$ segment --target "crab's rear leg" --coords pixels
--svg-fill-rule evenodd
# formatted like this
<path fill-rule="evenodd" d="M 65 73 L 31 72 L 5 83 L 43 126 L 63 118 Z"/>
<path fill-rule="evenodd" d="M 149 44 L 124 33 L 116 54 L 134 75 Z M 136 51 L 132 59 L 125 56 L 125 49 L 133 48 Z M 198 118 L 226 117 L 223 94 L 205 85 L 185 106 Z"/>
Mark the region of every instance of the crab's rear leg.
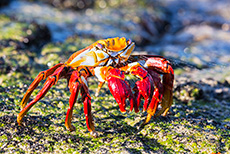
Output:
<path fill-rule="evenodd" d="M 135 62 L 133 63 L 131 63 L 120 69 L 124 69 L 126 70 L 133 75 L 137 76 L 140 80 L 135 83 L 135 87 L 133 89 L 135 92 L 135 97 L 137 101 L 137 107 L 139 107 L 141 98 L 143 98 L 145 99 L 143 109 L 143 111 L 147 111 L 148 114 L 145 120 L 142 124 L 141 126 L 143 126 L 148 123 L 151 119 L 151 117 L 155 115 L 156 110 L 158 106 L 158 104 L 161 100 L 162 96 L 162 90 L 163 90 L 160 77 L 159 78 L 159 74 L 155 73 L 154 71 L 143 68 L 139 63 Z"/>
<path fill-rule="evenodd" d="M 153 93 L 154 89 L 154 85 L 152 77 L 148 74 L 148 73 L 139 63 L 135 62 L 128 65 L 128 67 L 127 71 L 131 73 L 130 74 L 134 75 L 140 79 L 140 80 L 135 83 L 135 87 L 133 89 L 135 92 L 135 97 L 137 102 L 137 106 L 139 109 L 140 102 L 142 97 L 143 98 L 144 98 L 143 112 L 144 110 L 145 112 L 151 100 Z"/>
<path fill-rule="evenodd" d="M 31 84 L 25 94 L 20 104 L 23 109 L 26 105 L 28 101 L 30 96 L 34 90 L 38 85 L 40 82 L 40 81 L 45 79 L 53 73 L 57 68 L 62 66 L 64 64 L 60 63 L 45 71 L 40 72 Z"/>
<path fill-rule="evenodd" d="M 93 121 L 93 117 L 91 111 L 91 97 L 89 96 L 88 87 L 85 85 L 83 85 L 81 92 L 82 95 L 82 99 L 84 103 L 84 111 L 86 120 L 86 124 L 88 129 L 90 132 L 90 133 L 93 137 L 97 137 L 98 135 L 96 131 L 95 132 L 95 127 Z"/>
<path fill-rule="evenodd" d="M 147 110 L 147 114 L 148 113 L 146 118 L 145 120 L 141 125 L 141 127 L 148 123 L 151 119 L 151 117 L 155 115 L 159 102 L 161 102 L 162 98 L 162 94 L 160 93 L 158 88 L 155 88 L 153 95 L 153 96 Z"/>
<path fill-rule="evenodd" d="M 171 74 L 164 74 L 163 77 L 163 91 L 162 106 L 161 104 L 162 108 L 157 114 L 156 117 L 161 115 L 166 116 L 173 102 L 173 82 L 170 82 L 173 80 L 174 76 L 174 75 L 170 73 Z"/>
<path fill-rule="evenodd" d="M 163 116 L 166 116 L 168 111 L 170 108 L 173 102 L 173 90 L 174 72 L 170 62 L 165 59 L 166 58 L 158 57 L 151 57 L 149 58 L 148 58 L 145 64 L 145 68 L 146 68 L 153 71 L 157 72 L 161 74 L 163 74 L 163 96 L 161 105 L 162 107 L 160 111 L 158 112 L 156 116 L 163 114 Z M 152 73 L 150 72 L 149 72 L 150 74 Z"/>
<path fill-rule="evenodd" d="M 50 75 L 44 84 L 43 88 L 42 88 L 34 99 L 21 110 L 17 117 L 17 121 L 20 126 L 23 118 L 26 114 L 31 108 L 34 104 L 44 97 L 45 95 L 52 86 L 57 83 L 58 79 L 66 75 L 66 73 L 67 73 L 64 65 L 56 69 L 56 71 L 51 75 Z M 37 84 L 40 82 L 36 83 Z"/>

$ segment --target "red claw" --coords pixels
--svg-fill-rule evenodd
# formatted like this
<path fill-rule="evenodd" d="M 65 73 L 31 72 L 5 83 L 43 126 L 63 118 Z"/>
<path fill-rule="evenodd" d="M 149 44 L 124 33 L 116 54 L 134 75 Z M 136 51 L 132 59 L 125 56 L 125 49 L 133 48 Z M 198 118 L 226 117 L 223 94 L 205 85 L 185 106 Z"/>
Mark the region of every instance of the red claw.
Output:
<path fill-rule="evenodd" d="M 134 87 L 135 92 L 135 96 L 137 96 L 137 105 L 139 108 L 141 98 L 143 97 L 145 99 L 143 109 L 143 111 L 146 111 L 147 108 L 149 103 L 151 100 L 153 93 L 154 88 L 153 83 L 151 76 L 149 76 L 142 80 L 136 82 L 136 84 L 135 84 L 137 88 L 137 89 L 136 91 Z"/>
<path fill-rule="evenodd" d="M 108 71 L 108 72 L 106 80 L 108 81 L 108 86 L 111 92 L 118 104 L 121 112 L 126 112 L 126 108 L 125 110 L 126 104 L 126 98 L 129 98 L 130 104 L 130 111 L 132 111 L 133 107 L 136 106 L 136 103 L 130 87 L 126 81 L 125 82 L 125 77 L 124 72 L 121 71 L 117 69 L 113 68 Z"/>
<path fill-rule="evenodd" d="M 148 73 L 148 72 L 138 65 L 131 67 L 131 74 L 138 76 L 141 79 L 135 83 L 135 86 L 133 90 L 135 91 L 135 96 L 137 103 L 137 112 L 140 105 L 141 98 L 143 98 L 145 99 L 144 104 L 143 111 L 146 111 L 149 103 L 151 102 L 151 100 L 154 90 L 154 83 L 152 78 Z"/>

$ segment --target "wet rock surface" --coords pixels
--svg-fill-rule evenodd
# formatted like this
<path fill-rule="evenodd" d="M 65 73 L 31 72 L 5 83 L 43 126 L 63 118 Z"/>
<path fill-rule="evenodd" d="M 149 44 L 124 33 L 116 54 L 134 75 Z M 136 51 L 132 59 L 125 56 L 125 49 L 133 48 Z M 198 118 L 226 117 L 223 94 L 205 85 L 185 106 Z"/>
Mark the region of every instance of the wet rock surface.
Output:
<path fill-rule="evenodd" d="M 67 37 L 75 34 L 79 36 L 86 36 L 98 39 L 117 36 L 122 37 L 132 38 L 137 44 L 142 44 L 146 43 L 153 42 L 158 39 L 161 34 L 168 25 L 165 15 L 161 11 L 158 13 L 152 9 L 147 10 L 141 7 L 137 11 L 134 7 L 139 5 L 130 6 L 132 7 L 129 9 L 121 8 L 118 12 L 118 8 L 99 8 L 104 10 L 88 9 L 83 12 L 75 12 L 67 11 L 61 12 L 58 10 L 48 6 L 44 4 L 31 3 L 27 2 L 15 1 L 10 4 L 10 6 L 0 11 L 1 12 L 10 16 L 12 16 L 18 19 L 22 19 L 29 21 L 36 21 L 39 23 L 46 23 L 50 28 L 53 40 L 56 41 L 64 41 Z M 106 3 L 103 5 L 98 7 L 106 7 Z M 33 10 L 37 7 L 36 11 Z"/>
<path fill-rule="evenodd" d="M 1 6 L 0 11 L 0 129 L 0 145 L 2 153 L 64 153 L 185 153 L 230 153 L 230 113 L 230 53 L 230 21 L 229 2 L 224 0 L 178 1 L 165 1 L 147 0 L 142 2 L 129 0 L 125 1 L 83 0 L 78 2 L 70 0 L 44 0 L 40 1 L 32 0 L 25 1 L 15 0 Z M 47 93 L 46 97 L 39 101 L 24 118 L 25 127 L 17 126 L 16 117 L 20 110 L 20 102 L 29 85 L 39 72 L 61 62 L 65 62 L 72 53 L 89 45 L 97 40 L 117 36 L 122 36 L 133 39 L 137 45 L 134 54 L 155 54 L 164 56 L 170 60 L 175 70 L 174 95 L 174 100 L 168 116 L 164 117 L 153 118 L 150 123 L 142 129 L 138 129 L 139 124 L 144 120 L 146 113 L 120 113 L 119 108 L 106 86 L 103 87 L 99 97 L 94 97 L 97 84 L 95 78 L 89 79 L 89 87 L 92 100 L 92 109 L 95 124 L 99 137 L 95 139 L 90 136 L 86 126 L 82 102 L 78 99 L 74 109 L 73 124 L 77 130 L 73 132 L 68 132 L 64 126 L 64 122 L 70 94 L 68 90 L 66 80 L 61 80 Z M 42 85 L 41 83 L 31 96 L 30 101 L 35 97 Z"/>

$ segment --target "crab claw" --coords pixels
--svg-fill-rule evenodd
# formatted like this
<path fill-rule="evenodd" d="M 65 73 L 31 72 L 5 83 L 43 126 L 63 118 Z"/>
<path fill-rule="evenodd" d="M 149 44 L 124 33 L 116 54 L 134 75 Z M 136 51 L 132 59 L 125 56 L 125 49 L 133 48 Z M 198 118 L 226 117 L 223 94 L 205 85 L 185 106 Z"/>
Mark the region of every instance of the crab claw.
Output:
<path fill-rule="evenodd" d="M 152 78 L 153 77 L 150 76 L 146 77 L 146 78 L 136 82 L 135 85 L 134 89 L 133 90 L 135 91 L 135 95 L 137 102 L 137 106 L 139 109 L 141 98 L 144 98 L 145 101 L 144 102 L 143 111 L 146 111 L 147 108 L 149 103 L 150 103 L 153 93 L 154 89 Z"/>
<path fill-rule="evenodd" d="M 152 78 L 151 75 L 147 74 L 149 73 L 137 63 L 133 63 L 132 65 L 131 63 L 129 70 L 131 74 L 136 76 L 141 79 L 135 83 L 135 87 L 133 89 L 135 92 L 135 96 L 137 103 L 137 111 L 140 105 L 141 99 L 142 98 L 144 98 L 144 104 L 143 111 L 146 111 L 147 108 L 149 103 L 150 103 L 153 95 L 154 89 L 154 83 Z"/>
<path fill-rule="evenodd" d="M 125 82 L 125 77 L 124 72 L 121 71 L 117 69 L 113 68 L 111 69 L 109 69 L 108 72 L 106 79 L 108 82 L 108 86 L 112 94 L 119 105 L 121 113 L 122 112 L 126 112 L 126 108 L 125 110 L 126 104 L 126 98 L 129 98 L 130 104 L 130 110 L 131 112 L 134 106 L 136 109 L 136 103 L 130 87 L 126 81 Z"/>

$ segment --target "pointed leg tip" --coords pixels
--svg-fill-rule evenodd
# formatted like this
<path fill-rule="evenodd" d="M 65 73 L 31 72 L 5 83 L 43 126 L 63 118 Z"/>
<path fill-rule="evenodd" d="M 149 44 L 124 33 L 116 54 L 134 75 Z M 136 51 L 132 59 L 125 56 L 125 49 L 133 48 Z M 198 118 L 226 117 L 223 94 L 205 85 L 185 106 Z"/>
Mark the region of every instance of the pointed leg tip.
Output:
<path fill-rule="evenodd" d="M 164 116 L 164 117 L 168 115 L 169 111 L 169 108 L 168 108 L 163 112 L 162 116 Z"/>
<path fill-rule="evenodd" d="M 19 115 L 17 118 L 17 122 L 19 126 L 24 127 L 24 125 L 22 123 L 22 119 Z"/>
<path fill-rule="evenodd" d="M 121 113 L 124 113 L 128 111 L 124 110 L 121 110 L 120 109 Z"/>
<path fill-rule="evenodd" d="M 90 134 L 92 137 L 97 138 L 99 136 L 97 132 L 95 131 L 91 131 Z"/>
<path fill-rule="evenodd" d="M 137 127 L 137 129 L 139 132 L 142 128 L 143 129 L 146 124 L 144 121 L 142 124 Z"/>
<path fill-rule="evenodd" d="M 77 129 L 72 125 L 69 126 L 71 127 L 67 127 L 65 128 L 71 132 L 75 131 Z"/>

